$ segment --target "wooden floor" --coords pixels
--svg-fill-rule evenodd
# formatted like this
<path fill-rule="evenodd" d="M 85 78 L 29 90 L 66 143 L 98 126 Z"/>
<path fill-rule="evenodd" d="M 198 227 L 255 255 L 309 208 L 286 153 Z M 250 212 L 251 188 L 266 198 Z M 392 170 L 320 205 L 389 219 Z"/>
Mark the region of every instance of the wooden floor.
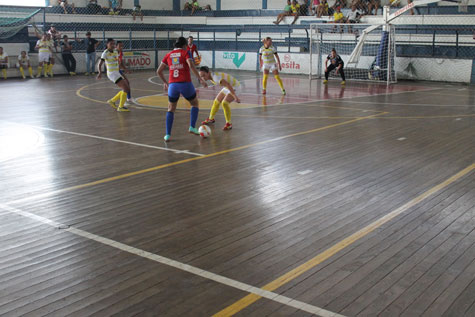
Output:
<path fill-rule="evenodd" d="M 85 77 L 0 81 L 0 173 L 2 188 L 0 200 L 0 316 L 213 316 L 317 316 L 475 316 L 475 90 L 473 86 L 402 82 L 392 86 L 351 81 L 343 89 L 336 79 L 324 87 L 319 79 L 309 82 L 305 76 L 282 76 L 289 95 L 282 97 L 275 81 L 271 77 L 267 97 L 259 95 L 260 74 L 245 72 L 234 73 L 242 82 L 243 105 L 233 107 L 233 131 L 221 131 L 225 119 L 220 111 L 211 137 L 204 140 L 187 133 L 189 115 L 186 109 L 177 111 L 171 143 L 163 144 L 166 101 L 152 71 L 131 74 L 132 92 L 139 105 L 131 107 L 131 113 L 117 113 L 104 102 L 117 92 L 112 82 Z M 204 120 L 218 88 L 198 89 L 202 106 L 199 121 Z"/>

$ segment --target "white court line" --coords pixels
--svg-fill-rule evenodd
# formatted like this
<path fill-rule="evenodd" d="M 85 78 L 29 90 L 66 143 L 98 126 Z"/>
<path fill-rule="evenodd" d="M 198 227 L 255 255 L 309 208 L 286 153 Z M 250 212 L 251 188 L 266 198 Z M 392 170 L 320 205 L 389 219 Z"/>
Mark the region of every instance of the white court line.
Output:
<path fill-rule="evenodd" d="M 155 149 L 173 152 L 177 154 L 187 154 L 197 156 L 204 156 L 204 154 L 197 153 L 191 152 L 187 150 L 180 150 L 163 147 L 156 146 L 127 141 L 110 138 L 97 136 L 88 134 L 74 132 L 55 129 L 43 127 L 24 124 L 17 123 L 13 122 L 5 121 L 14 124 L 21 125 L 41 130 L 50 131 L 54 132 L 86 137 L 91 138 L 109 141 L 126 144 L 142 147 Z"/>
<path fill-rule="evenodd" d="M 325 317 L 342 317 L 344 316 L 285 296 L 284 296 L 232 279 L 177 261 L 140 249 L 128 245 L 114 240 L 110 239 L 70 226 L 56 222 L 50 219 L 3 204 L 0 204 L 0 208 L 11 213 L 17 214 L 30 219 L 35 220 L 53 227 L 69 232 L 73 234 L 120 250 L 126 252 L 151 260 L 158 263 L 173 267 L 173 268 L 193 274 L 201 277 L 245 292 L 254 294 L 279 303 L 288 306 L 310 313 Z"/>

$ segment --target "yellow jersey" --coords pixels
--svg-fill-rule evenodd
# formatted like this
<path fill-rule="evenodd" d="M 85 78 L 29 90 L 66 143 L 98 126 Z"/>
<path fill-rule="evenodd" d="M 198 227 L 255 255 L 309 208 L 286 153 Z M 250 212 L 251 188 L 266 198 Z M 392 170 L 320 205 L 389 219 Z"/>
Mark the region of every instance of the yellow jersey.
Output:
<path fill-rule="evenodd" d="M 218 85 L 220 84 L 221 80 L 225 80 L 234 88 L 236 88 L 240 86 L 240 82 L 237 79 L 230 75 L 226 73 L 222 72 L 211 72 L 211 75 L 213 84 Z"/>
<path fill-rule="evenodd" d="M 119 54 L 117 50 L 112 51 L 112 52 L 107 49 L 101 54 L 101 59 L 105 61 L 107 70 L 108 74 L 115 71 L 119 71 Z"/>
<path fill-rule="evenodd" d="M 51 42 L 49 41 L 43 40 L 39 40 L 37 41 L 37 45 L 39 48 L 39 53 L 48 53 L 52 52 L 51 47 Z"/>
<path fill-rule="evenodd" d="M 0 65 L 6 65 L 7 63 L 7 59 L 8 55 L 5 51 L 1 54 L 0 55 Z"/>
<path fill-rule="evenodd" d="M 275 47 L 273 46 L 269 46 L 271 47 L 267 48 L 264 46 L 262 46 L 259 52 L 259 53 L 262 57 L 263 63 L 266 64 L 274 64 L 276 63 L 275 54 L 277 54 L 277 51 Z"/>

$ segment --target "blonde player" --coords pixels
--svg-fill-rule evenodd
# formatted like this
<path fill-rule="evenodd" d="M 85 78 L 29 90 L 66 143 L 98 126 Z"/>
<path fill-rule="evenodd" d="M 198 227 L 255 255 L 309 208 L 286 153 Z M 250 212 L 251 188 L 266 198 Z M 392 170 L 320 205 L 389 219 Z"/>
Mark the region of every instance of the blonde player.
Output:
<path fill-rule="evenodd" d="M 34 78 L 33 76 L 33 72 L 32 68 L 30 64 L 30 59 L 26 51 L 21 51 L 21 53 L 18 57 L 18 61 L 16 65 L 16 66 L 19 70 L 24 80 L 26 78 L 25 74 L 24 69 L 27 68 L 29 73 L 30 78 Z"/>
<path fill-rule="evenodd" d="M 2 70 L 3 78 L 6 79 L 7 79 L 8 58 L 8 55 L 5 51 L 4 53 L 3 47 L 0 47 L 0 69 Z"/>
<path fill-rule="evenodd" d="M 53 46 L 57 51 L 57 46 L 56 48 L 55 43 L 50 33 L 47 33 L 46 36 L 48 37 L 46 37 L 50 47 L 49 60 L 47 71 L 49 75 L 49 76 L 53 77 L 54 76 L 53 72 L 53 68 L 55 61 L 53 50 Z"/>
<path fill-rule="evenodd" d="M 37 78 L 40 78 L 42 70 L 44 69 L 44 77 L 48 77 L 48 65 L 50 58 L 50 54 L 52 53 L 52 49 L 45 33 L 43 35 L 40 40 L 38 40 L 35 47 L 39 52 L 38 56 L 38 60 L 39 64 L 37 74 Z"/>
<path fill-rule="evenodd" d="M 224 87 L 218 94 L 215 99 L 208 118 L 201 124 L 208 125 L 216 122 L 214 118 L 219 109 L 220 104 L 222 105 L 226 122 L 225 127 L 224 125 L 223 130 L 232 130 L 231 115 L 231 111 L 230 104 L 234 101 L 240 104 L 240 100 L 236 93 L 236 92 L 240 87 L 240 82 L 230 75 L 226 73 L 218 72 L 210 72 L 209 68 L 205 66 L 200 68 L 199 74 L 201 78 L 205 81 L 210 80 L 213 84 L 220 85 Z"/>
<path fill-rule="evenodd" d="M 102 74 L 102 67 L 104 63 L 106 63 L 107 73 L 108 78 L 119 87 L 123 90 L 111 99 L 107 101 L 111 107 L 115 109 L 120 112 L 127 112 L 129 111 L 125 104 L 127 98 L 127 94 L 131 91 L 127 80 L 121 75 L 119 65 L 119 54 L 115 47 L 115 43 L 114 39 L 107 39 L 107 49 L 103 52 L 101 56 L 101 60 L 98 66 L 98 72 L 97 79 L 100 79 Z M 117 107 L 115 103 L 119 100 L 119 106 Z"/>
<path fill-rule="evenodd" d="M 285 95 L 286 93 L 281 79 L 279 75 L 279 70 L 281 71 L 282 69 L 279 57 L 276 48 L 272 44 L 272 40 L 269 36 L 262 41 L 264 45 L 260 48 L 259 55 L 259 62 L 264 74 L 263 77 L 263 87 L 262 94 L 266 94 L 267 83 L 269 72 L 272 72 L 282 91 L 282 94 Z"/>

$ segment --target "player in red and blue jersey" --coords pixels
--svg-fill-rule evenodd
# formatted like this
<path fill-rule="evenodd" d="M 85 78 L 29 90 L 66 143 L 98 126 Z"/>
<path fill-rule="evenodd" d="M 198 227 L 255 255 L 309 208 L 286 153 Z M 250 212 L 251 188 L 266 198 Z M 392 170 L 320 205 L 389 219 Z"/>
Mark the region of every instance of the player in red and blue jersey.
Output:
<path fill-rule="evenodd" d="M 200 76 L 195 67 L 193 60 L 189 53 L 186 49 L 187 41 L 184 37 L 179 37 L 174 45 L 175 49 L 167 54 L 163 59 L 161 64 L 157 70 L 157 74 L 164 83 L 164 87 L 168 92 L 168 96 L 169 102 L 168 107 L 168 111 L 166 115 L 166 133 L 164 140 L 169 142 L 174 118 L 174 113 L 176 109 L 180 94 L 191 103 L 191 107 L 189 133 L 199 135 L 199 131 L 195 127 L 199 111 L 199 104 L 195 89 L 191 80 L 190 70 L 195 75 L 204 87 L 208 87 L 206 83 Z M 169 69 L 169 80 L 168 83 L 163 73 L 167 66 Z"/>

